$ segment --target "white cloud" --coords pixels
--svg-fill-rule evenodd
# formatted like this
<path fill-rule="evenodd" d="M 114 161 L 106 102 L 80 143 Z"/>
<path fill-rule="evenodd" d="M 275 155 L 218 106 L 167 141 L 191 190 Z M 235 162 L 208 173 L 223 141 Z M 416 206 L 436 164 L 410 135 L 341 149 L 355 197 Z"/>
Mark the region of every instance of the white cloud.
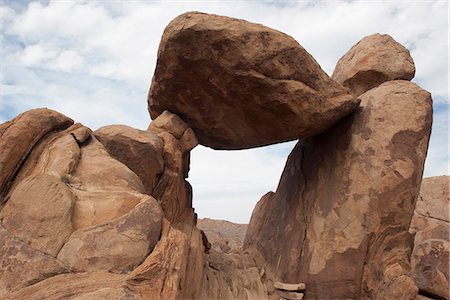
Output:
<path fill-rule="evenodd" d="M 26 46 L 20 58 L 20 62 L 25 66 L 30 67 L 35 66 L 39 67 L 42 63 L 48 61 L 48 60 L 57 56 L 57 52 L 56 51 L 52 49 L 46 48 L 41 44 L 32 44 L 34 45 L 30 45 Z"/>
<path fill-rule="evenodd" d="M 18 10 L 14 5 L 0 7 L 1 55 L 1 78 L 0 122 L 5 120 L 24 110 L 39 106 L 46 106 L 60 111 L 94 129 L 112 123 L 122 123 L 141 128 L 147 128 L 149 118 L 146 108 L 146 96 L 155 66 L 158 44 L 165 26 L 176 16 L 184 12 L 196 10 L 241 18 L 269 26 L 291 35 L 313 55 L 327 73 L 331 74 L 338 59 L 363 36 L 377 32 L 390 34 L 397 40 L 411 49 L 417 71 L 415 81 L 432 93 L 436 104 L 434 129 L 425 174 L 436 175 L 448 172 L 448 118 L 444 118 L 448 100 L 448 1 L 309 1 L 264 3 L 251 1 L 169 1 L 165 2 L 147 1 L 51 1 L 48 5 L 34 1 Z M 248 219 L 254 204 L 265 192 L 275 189 L 287 156 L 294 143 L 287 143 L 267 148 L 233 152 L 216 152 L 203 148 L 195 149 L 192 155 L 191 181 L 194 186 L 195 204 L 200 216 L 215 216 L 242 222 Z"/>
<path fill-rule="evenodd" d="M 53 60 L 48 62 L 47 66 L 51 69 L 55 70 L 60 71 L 68 72 L 82 69 L 84 66 L 84 60 L 76 51 L 72 50 L 67 50 L 62 52 Z"/>

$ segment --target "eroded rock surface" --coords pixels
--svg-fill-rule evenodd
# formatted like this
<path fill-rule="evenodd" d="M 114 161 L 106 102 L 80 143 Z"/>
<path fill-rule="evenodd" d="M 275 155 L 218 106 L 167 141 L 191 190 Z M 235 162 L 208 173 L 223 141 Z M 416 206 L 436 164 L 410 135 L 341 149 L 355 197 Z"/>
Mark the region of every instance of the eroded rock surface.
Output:
<path fill-rule="evenodd" d="M 343 120 L 325 133 L 300 141 L 290 155 L 276 193 L 270 193 L 263 197 L 254 210 L 247 232 L 245 247 L 251 251 L 278 276 L 281 282 L 306 282 L 305 299 L 358 299 L 362 298 L 391 299 L 397 298 L 412 299 L 417 293 L 417 288 L 407 275 L 410 271 L 409 258 L 413 240 L 408 231 L 420 185 L 431 127 L 432 111 L 430 94 L 412 83 L 405 81 L 390 81 L 362 95 L 360 107 L 355 114 Z"/>
<path fill-rule="evenodd" d="M 390 36 L 386 34 L 373 34 L 375 35 L 366 36 L 350 49 L 344 56 L 340 58 L 332 75 L 332 79 L 346 87 L 348 87 L 356 97 L 386 81 L 395 80 L 410 80 L 414 77 L 415 71 L 415 66 L 412 58 L 407 48 L 398 43 Z"/>
<path fill-rule="evenodd" d="M 450 299 L 449 290 L 450 282 L 449 278 L 450 246 L 449 240 L 450 234 L 450 222 L 449 224 L 450 202 L 449 189 L 450 181 L 449 176 L 428 177 L 423 180 L 410 228 L 410 232 L 415 234 L 414 241 L 414 247 L 411 258 L 412 272 L 412 277 L 422 294 Z"/>
<path fill-rule="evenodd" d="M 48 133 L 53 131 L 62 130 L 70 126 L 74 121 L 61 114 L 52 110 L 46 109 L 35 109 L 22 114 L 11 120 L 0 125 L 0 206 L 4 202 L 3 198 L 8 191 L 11 182 L 24 161 L 31 150 L 35 145 L 41 139 Z"/>
<path fill-rule="evenodd" d="M 217 220 L 206 218 L 202 219 L 199 219 L 197 223 L 197 227 L 204 232 L 208 240 L 211 244 L 211 248 L 217 252 L 220 253 L 241 252 L 247 228 L 247 224 L 238 224 L 234 223 L 224 220 Z"/>
<path fill-rule="evenodd" d="M 162 155 L 163 142 L 157 135 L 147 131 L 143 131 L 123 125 L 111 125 L 98 129 L 93 133 L 96 137 L 105 147 L 110 155 L 124 164 L 129 167 L 132 171 L 138 175 L 144 185 L 146 192 L 151 194 L 163 171 L 164 167 L 164 161 Z"/>
<path fill-rule="evenodd" d="M 291 37 L 280 32 L 261 25 L 226 17 L 193 12 L 184 14 L 173 20 L 164 31 L 158 53 L 158 61 L 148 98 L 149 110 L 153 119 L 167 110 L 180 116 L 195 132 L 201 144 L 216 149 L 243 149 L 306 137 L 323 131 L 351 112 L 357 107 L 358 101 L 348 94 L 348 91 L 329 78 L 310 54 Z"/>

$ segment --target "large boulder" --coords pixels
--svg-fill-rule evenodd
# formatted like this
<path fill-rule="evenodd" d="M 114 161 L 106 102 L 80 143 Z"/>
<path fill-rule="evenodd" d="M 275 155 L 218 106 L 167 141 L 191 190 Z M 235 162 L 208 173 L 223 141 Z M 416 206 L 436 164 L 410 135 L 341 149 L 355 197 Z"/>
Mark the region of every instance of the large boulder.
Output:
<path fill-rule="evenodd" d="M 407 48 L 397 42 L 390 36 L 386 34 L 373 34 L 375 35 L 366 36 L 350 49 L 344 56 L 339 59 L 332 76 L 335 81 L 350 89 L 356 97 L 386 81 L 393 80 L 411 80 L 415 74 L 415 66 L 412 58 Z"/>
<path fill-rule="evenodd" d="M 73 120 L 53 110 L 43 108 L 30 110 L 21 114 L 12 120 L 4 123 L 0 125 L 0 207 L 4 200 L 2 199 L 8 191 L 12 180 L 27 157 L 32 148 L 49 132 L 65 129 L 73 124 Z"/>
<path fill-rule="evenodd" d="M 417 202 L 410 228 L 410 232 L 415 234 L 414 241 L 414 249 L 411 257 L 412 273 L 412 277 L 422 293 L 448 299 L 450 298 L 449 292 L 450 280 L 449 272 L 450 242 L 449 243 L 450 231 L 449 215 L 450 209 L 450 199 L 449 190 L 450 180 L 449 176 L 439 176 L 435 177 L 425 178 L 422 182 L 420 193 Z"/>
<path fill-rule="evenodd" d="M 158 60 L 148 98 L 149 110 L 153 120 L 166 110 L 176 114 L 194 130 L 201 144 L 216 149 L 244 149 L 311 136 L 327 129 L 343 117 L 355 110 L 359 101 L 351 96 L 346 89 L 329 78 L 310 54 L 291 37 L 273 29 L 241 20 L 209 14 L 190 12 L 175 18 L 165 29 L 158 52 Z"/>
<path fill-rule="evenodd" d="M 409 257 L 412 245 L 412 238 L 408 231 L 421 181 L 432 123 L 432 101 L 429 93 L 409 81 L 390 81 L 362 95 L 360 109 L 322 134 L 300 141 L 290 155 L 276 192 L 267 194 L 256 206 L 248 228 L 244 247 L 278 276 L 278 280 L 290 283 L 306 282 L 305 297 L 311 299 L 412 299 L 417 293 L 417 288 L 407 275 L 410 270 Z"/>

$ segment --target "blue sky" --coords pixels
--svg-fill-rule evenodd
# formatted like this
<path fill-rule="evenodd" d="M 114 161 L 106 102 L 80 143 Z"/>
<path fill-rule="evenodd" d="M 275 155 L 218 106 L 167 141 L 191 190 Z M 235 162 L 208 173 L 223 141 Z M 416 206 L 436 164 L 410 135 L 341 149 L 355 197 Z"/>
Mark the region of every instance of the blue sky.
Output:
<path fill-rule="evenodd" d="M 1 60 L 0 123 L 10 119 L 22 111 L 37 107 L 47 107 L 57 110 L 94 129 L 111 124 L 125 124 L 145 130 L 150 122 L 146 100 L 149 85 L 155 66 L 157 49 L 162 32 L 170 20 L 183 12 L 196 10 L 241 18 L 266 25 L 291 35 L 311 53 L 327 73 L 331 74 L 338 59 L 353 45 L 364 36 L 378 32 L 389 34 L 410 49 L 417 71 L 414 81 L 432 93 L 434 102 L 434 125 L 424 176 L 449 174 L 448 124 L 449 111 L 448 82 L 448 1 L 184 1 L 43 1 L 39 2 L 0 1 Z M 296 142 L 291 142 L 257 149 L 238 151 L 216 151 L 199 146 L 192 153 L 190 180 L 194 188 L 194 205 L 200 217 L 221 218 L 243 223 L 248 222 L 252 209 L 261 196 L 276 187 L 287 156 Z"/>

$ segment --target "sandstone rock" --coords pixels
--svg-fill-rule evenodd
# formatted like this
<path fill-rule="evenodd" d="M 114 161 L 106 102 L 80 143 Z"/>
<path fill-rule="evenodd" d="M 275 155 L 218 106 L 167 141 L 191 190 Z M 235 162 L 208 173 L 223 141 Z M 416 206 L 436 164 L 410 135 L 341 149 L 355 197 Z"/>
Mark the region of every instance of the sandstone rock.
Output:
<path fill-rule="evenodd" d="M 227 17 L 191 12 L 182 15 L 174 19 L 165 30 L 159 48 L 157 65 L 148 97 L 150 115 L 154 119 L 166 110 L 176 114 L 194 130 L 201 144 L 216 149 L 241 149 L 254 147 L 311 136 L 328 128 L 357 107 L 358 101 L 348 94 L 348 91 L 329 78 L 312 57 L 292 38 L 280 32 L 261 25 Z"/>
<path fill-rule="evenodd" d="M 205 218 L 203 219 L 198 219 L 197 223 L 197 227 L 204 232 L 208 239 L 211 244 L 212 249 L 220 253 L 241 252 L 247 228 L 247 224 L 236 224 L 228 221 L 222 220 L 216 220 Z"/>
<path fill-rule="evenodd" d="M 110 155 L 124 164 L 129 167 L 132 171 L 138 175 L 145 187 L 147 194 L 151 194 L 162 173 L 164 168 L 163 153 L 163 143 L 157 135 L 150 132 L 143 131 L 122 125 L 113 125 L 100 128 L 93 133 L 96 137 L 105 147 Z"/>
<path fill-rule="evenodd" d="M 60 262 L 50 255 L 43 253 L 34 249 L 27 244 L 11 234 L 0 225 L 0 298 L 3 298 L 6 294 L 36 283 L 55 275 L 68 272 L 68 269 Z"/>
<path fill-rule="evenodd" d="M 439 176 L 437 177 L 425 178 L 422 183 L 419 195 L 410 228 L 410 232 L 415 234 L 413 252 L 411 258 L 412 271 L 411 272 L 415 283 L 419 288 L 421 293 L 447 299 L 450 298 L 449 291 L 450 281 L 448 264 L 449 260 L 450 242 L 449 244 L 450 228 L 449 217 L 448 213 L 450 210 L 449 187 L 449 176 Z"/>
<path fill-rule="evenodd" d="M 162 212 L 158 204 L 154 199 L 147 197 L 148 198 L 139 204 L 125 216 L 117 220 L 104 224 L 75 231 L 70 237 L 69 241 L 63 247 L 58 255 L 58 259 L 70 266 L 75 272 L 92 271 L 108 271 L 118 273 L 130 271 L 144 260 L 146 256 L 154 247 L 159 239 L 161 231 L 161 226 Z"/>
<path fill-rule="evenodd" d="M 13 235 L 28 243 L 35 249 L 51 255 L 56 256 L 61 248 L 67 240 L 72 232 L 73 228 L 71 220 L 73 210 L 74 200 L 69 188 L 58 178 L 45 174 L 41 174 L 33 177 L 29 177 L 16 186 L 3 209 L 0 213 L 0 218 L 4 227 Z"/>
<path fill-rule="evenodd" d="M 280 299 L 295 300 L 302 300 L 304 296 L 304 294 L 302 293 L 293 292 L 283 291 L 277 291 L 277 294 L 282 298 Z"/>
<path fill-rule="evenodd" d="M 127 288 L 123 287 L 109 287 L 107 288 L 101 288 L 95 291 L 81 294 L 71 298 L 73 300 L 88 300 L 109 299 L 139 300 L 142 299 L 141 297 L 131 291 Z"/>
<path fill-rule="evenodd" d="M 184 179 L 188 177 L 190 158 L 190 150 L 196 146 L 197 140 L 195 133 L 176 115 L 166 111 L 152 122 L 149 127 L 149 131 L 156 132 L 163 142 L 164 171 L 153 191 L 152 195 L 160 202 L 166 218 L 170 221 L 177 222 L 178 218 L 184 214 L 185 210 L 192 208 L 192 189 L 189 183 Z M 176 136 L 180 137 L 177 140 Z"/>
<path fill-rule="evenodd" d="M 147 196 L 139 193 L 127 191 L 92 191 L 92 192 L 75 189 L 72 190 L 76 198 L 73 213 L 73 222 L 74 230 L 93 226 L 106 223 L 119 218 L 123 216 L 129 212 Z"/>
<path fill-rule="evenodd" d="M 412 219 L 414 224 L 414 219 L 421 216 L 430 219 L 429 218 L 448 223 L 450 222 L 450 195 L 449 191 L 450 181 L 450 176 L 435 176 L 437 177 L 424 178 L 421 185 L 419 197 L 418 197 L 415 210 L 415 217 Z M 426 227 L 420 227 L 416 229 L 423 229 Z"/>
<path fill-rule="evenodd" d="M 23 113 L 10 121 L 0 125 L 0 207 L 4 201 L 3 197 L 5 196 L 9 189 L 10 182 L 14 177 L 25 160 L 27 156 L 36 143 L 48 133 L 53 131 L 62 130 L 70 126 L 74 122 L 65 116 L 55 111 L 47 109 L 34 109 Z"/>
<path fill-rule="evenodd" d="M 111 157 L 101 143 L 96 138 L 92 138 L 89 143 L 81 148 L 81 160 L 73 174 L 70 184 L 74 186 L 79 186 L 86 191 L 97 191 L 101 190 L 114 191 L 121 191 L 125 190 L 145 193 L 145 189 L 140 179 L 136 174 L 123 164 Z"/>
<path fill-rule="evenodd" d="M 91 295 L 106 289 L 110 290 L 123 290 L 124 275 L 114 274 L 106 272 L 91 272 L 93 273 L 66 274 L 62 274 L 51 277 L 38 283 L 7 295 L 2 299 L 7 300 L 28 299 L 26 300 L 55 299 L 84 299 L 85 295 L 89 297 Z M 131 292 L 126 295 L 133 295 Z M 115 299 L 107 297 L 106 299 Z"/>
<path fill-rule="evenodd" d="M 185 131 L 189 126 L 177 115 L 165 110 L 154 119 L 150 124 L 148 130 L 155 132 L 165 132 L 169 133 L 175 137 L 176 139 L 180 140 Z"/>
<path fill-rule="evenodd" d="M 269 299 L 268 292 L 262 279 L 259 270 L 254 261 L 248 254 L 225 254 L 216 252 L 212 249 L 210 254 L 205 255 L 205 265 L 201 291 L 199 299 L 247 299 L 260 300 Z"/>
<path fill-rule="evenodd" d="M 366 36 L 350 49 L 338 62 L 332 76 L 335 81 L 350 89 L 356 97 L 386 81 L 403 79 L 410 80 L 414 77 L 415 71 L 415 66 L 408 50 L 403 46 L 397 42 L 390 36 L 386 34 L 373 34 L 375 35 Z"/>
<path fill-rule="evenodd" d="M 412 276 L 416 284 L 421 291 L 425 291 L 429 295 L 433 295 L 449 299 L 449 277 L 450 245 L 449 239 L 450 233 L 450 228 L 449 224 L 441 224 L 428 226 L 425 230 L 418 232 L 415 237 L 414 248 L 411 258 L 412 272 Z"/>
<path fill-rule="evenodd" d="M 414 298 L 418 290 L 408 275 L 412 238 L 407 232 L 409 227 L 419 189 L 431 129 L 432 109 L 430 94 L 409 81 L 390 81 L 361 95 L 361 106 L 353 115 L 341 121 L 332 128 L 322 134 L 300 141 L 290 155 L 276 193 L 267 195 L 256 205 L 247 232 L 245 246 L 283 282 L 304 282 L 307 288 L 305 298 L 348 299 L 373 298 L 377 299 Z"/>
<path fill-rule="evenodd" d="M 292 284 L 279 282 L 275 282 L 274 285 L 275 288 L 279 290 L 292 291 L 300 291 L 305 290 L 306 287 L 305 284 L 301 283 L 296 284 Z"/>

